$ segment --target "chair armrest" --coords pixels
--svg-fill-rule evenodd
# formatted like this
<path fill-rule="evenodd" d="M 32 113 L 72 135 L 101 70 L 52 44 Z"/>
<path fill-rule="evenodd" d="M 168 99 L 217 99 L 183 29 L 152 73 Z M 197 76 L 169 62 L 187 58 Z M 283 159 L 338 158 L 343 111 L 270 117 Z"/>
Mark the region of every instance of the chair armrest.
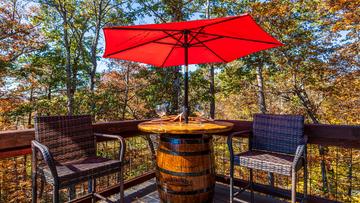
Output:
<path fill-rule="evenodd" d="M 40 151 L 40 152 L 45 163 L 49 168 L 52 176 L 53 176 L 55 180 L 59 177 L 58 176 L 54 160 L 47 146 L 46 146 L 35 140 L 34 139 L 31 143 L 32 151 L 32 156 L 34 167 L 35 170 L 36 166 L 35 166 L 37 161 L 36 152 L 37 150 Z"/>
<path fill-rule="evenodd" d="M 227 139 L 227 143 L 230 154 L 230 161 L 233 162 L 233 158 L 234 154 L 233 149 L 232 140 L 234 136 L 245 134 L 251 134 L 252 131 L 250 130 L 245 130 L 241 131 L 237 131 L 232 133 L 228 135 Z"/>
<path fill-rule="evenodd" d="M 253 130 L 243 130 L 241 131 L 237 131 L 233 132 L 228 136 L 231 136 L 231 138 L 235 136 L 242 135 L 243 134 L 247 134 L 251 135 L 252 131 Z"/>
<path fill-rule="evenodd" d="M 230 176 L 233 177 L 234 161 L 234 154 L 232 141 L 233 137 L 238 135 L 245 134 L 250 134 L 251 136 L 251 131 L 249 130 L 243 130 L 245 131 L 240 131 L 234 132 L 228 135 L 227 139 L 227 143 L 230 154 Z"/>
<path fill-rule="evenodd" d="M 300 140 L 299 145 L 303 145 L 308 143 L 308 136 L 306 135 L 305 134 L 302 140 Z"/>
<path fill-rule="evenodd" d="M 122 163 L 124 159 L 124 157 L 126 147 L 125 140 L 124 138 L 118 135 L 103 134 L 99 133 L 95 133 L 93 134 L 97 137 L 102 137 L 107 138 L 116 139 L 118 140 L 120 145 L 119 154 L 119 159 Z"/>
<path fill-rule="evenodd" d="M 306 147 L 308 139 L 308 136 L 306 135 L 304 135 L 304 138 L 297 147 L 295 154 L 295 156 L 292 164 L 292 168 L 295 169 L 299 167 L 298 164 L 301 162 L 299 162 L 301 157 L 304 157 L 306 160 Z"/>
<path fill-rule="evenodd" d="M 303 144 L 307 144 L 308 142 L 308 135 L 304 134 L 306 135 L 304 135 Z"/>

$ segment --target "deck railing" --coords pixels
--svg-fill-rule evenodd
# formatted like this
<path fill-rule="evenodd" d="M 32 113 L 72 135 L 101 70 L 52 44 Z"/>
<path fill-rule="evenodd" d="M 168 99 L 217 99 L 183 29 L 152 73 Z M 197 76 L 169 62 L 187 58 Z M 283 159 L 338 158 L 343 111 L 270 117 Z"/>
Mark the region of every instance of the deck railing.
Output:
<path fill-rule="evenodd" d="M 318 202 L 360 202 L 360 126 L 318 125 L 306 125 L 305 132 L 309 136 L 308 153 L 308 168 L 309 172 L 308 191 L 310 200 Z M 0 202 L 28 202 L 31 198 L 31 173 L 30 142 L 34 136 L 34 131 L 30 129 L 19 131 L 6 131 L 0 132 Z M 137 130 L 137 124 L 142 121 L 120 121 L 94 124 L 94 132 L 123 135 L 127 142 L 125 178 L 126 180 L 125 189 L 154 177 L 154 157 L 149 147 L 149 143 L 156 143 L 156 135 L 143 134 Z M 273 179 L 268 177 L 267 173 L 255 171 L 255 190 L 263 193 L 282 198 L 289 198 L 290 180 L 281 176 L 274 175 Z M 229 164 L 229 154 L 226 143 L 226 134 L 214 135 L 214 150 L 216 162 L 217 181 L 228 182 Z M 109 140 L 99 140 L 98 147 L 98 154 L 103 156 L 114 157 L 118 147 L 115 141 Z M 116 179 L 110 175 L 99 180 L 98 188 L 103 194 L 111 195 L 117 192 L 117 186 L 112 186 Z M 73 202 L 89 202 L 89 196 L 87 192 L 87 183 L 83 183 L 76 186 L 76 193 L 78 198 Z M 247 149 L 248 137 L 237 137 L 234 144 L 236 151 L 243 151 Z M 248 177 L 248 173 L 243 167 L 236 170 L 237 184 L 244 185 Z M 250 129 L 253 123 L 246 121 L 229 121 L 235 124 L 234 131 Z M 45 185 L 43 198 L 45 202 L 49 200 L 51 187 Z M 67 191 L 63 190 L 62 195 L 63 200 L 67 198 Z M 302 175 L 300 175 L 299 188 L 303 185 Z"/>

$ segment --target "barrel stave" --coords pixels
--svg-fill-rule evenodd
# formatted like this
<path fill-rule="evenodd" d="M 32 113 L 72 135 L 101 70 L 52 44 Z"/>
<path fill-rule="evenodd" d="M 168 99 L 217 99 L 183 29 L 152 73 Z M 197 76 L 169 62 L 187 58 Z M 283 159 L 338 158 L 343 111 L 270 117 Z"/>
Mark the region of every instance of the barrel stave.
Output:
<path fill-rule="evenodd" d="M 185 203 L 211 202 L 213 198 L 215 182 L 215 171 L 214 158 L 212 144 L 212 136 L 208 135 L 172 135 L 162 134 L 160 137 L 160 141 L 157 156 L 157 179 L 159 195 L 160 199 L 164 202 Z"/>

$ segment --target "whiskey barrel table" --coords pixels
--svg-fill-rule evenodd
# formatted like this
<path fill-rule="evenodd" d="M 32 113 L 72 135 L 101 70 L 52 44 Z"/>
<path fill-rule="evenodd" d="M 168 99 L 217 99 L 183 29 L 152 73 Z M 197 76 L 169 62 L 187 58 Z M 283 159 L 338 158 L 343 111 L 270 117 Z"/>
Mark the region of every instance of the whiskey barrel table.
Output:
<path fill-rule="evenodd" d="M 215 166 L 211 134 L 225 132 L 231 130 L 233 126 L 233 123 L 218 121 L 209 121 L 202 123 L 195 121 L 189 121 L 189 123 L 184 123 L 176 121 L 161 121 L 157 120 L 140 123 L 138 127 L 141 131 L 160 134 L 160 140 L 157 152 L 157 165 L 156 176 L 159 195 L 162 202 L 171 203 L 193 203 L 212 202 L 214 193 L 215 179 Z"/>

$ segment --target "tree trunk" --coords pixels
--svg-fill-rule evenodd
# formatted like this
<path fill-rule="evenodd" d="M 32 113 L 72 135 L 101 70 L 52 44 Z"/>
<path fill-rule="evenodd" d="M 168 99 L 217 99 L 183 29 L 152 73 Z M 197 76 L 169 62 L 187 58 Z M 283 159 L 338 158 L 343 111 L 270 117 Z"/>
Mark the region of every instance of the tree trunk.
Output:
<path fill-rule="evenodd" d="M 95 108 L 96 106 L 94 97 L 95 83 L 95 79 L 97 67 L 97 47 L 99 39 L 101 26 L 101 16 L 103 15 L 103 11 L 102 4 L 100 1 L 96 21 L 95 31 L 95 35 L 92 42 L 91 47 L 91 59 L 92 67 L 90 71 L 90 90 L 92 97 L 90 106 L 91 110 L 91 114 L 95 117 Z"/>
<path fill-rule="evenodd" d="M 68 35 L 68 29 L 67 12 L 65 11 L 63 11 L 63 24 L 64 34 L 63 36 L 64 44 L 66 51 L 66 58 L 65 62 L 66 70 L 66 79 L 67 97 L 68 101 L 67 102 L 68 115 L 72 115 L 73 114 L 74 102 L 74 94 L 75 90 L 73 88 L 73 82 L 74 82 L 72 78 L 73 75 L 71 67 L 71 53 L 69 40 Z"/>
<path fill-rule="evenodd" d="M 16 127 L 15 125 L 17 131 L 19 127 L 18 128 L 19 122 L 19 118 L 20 117 L 16 116 L 16 122 L 15 120 L 16 125 L 15 123 Z"/>
<path fill-rule="evenodd" d="M 352 194 L 352 181 L 353 177 L 352 173 L 353 175 L 352 169 L 353 163 L 352 158 L 353 160 L 352 153 L 352 149 L 350 149 L 350 162 L 348 166 L 348 177 L 349 185 L 347 194 L 350 198 Z"/>
<path fill-rule="evenodd" d="M 319 124 L 319 121 L 316 114 L 315 109 L 308 96 L 306 92 L 303 88 L 299 87 L 295 82 L 294 87 L 294 89 L 295 93 L 298 97 L 305 108 L 307 113 L 311 119 L 314 124 Z M 321 156 L 321 160 L 320 164 L 322 176 L 323 190 L 325 194 L 329 192 L 329 187 L 327 179 L 327 169 L 325 163 L 325 157 L 326 147 L 319 145 L 318 144 L 319 155 Z"/>
<path fill-rule="evenodd" d="M 27 177 L 27 173 L 26 168 L 27 170 L 27 155 L 24 155 L 23 158 L 23 170 L 22 174 L 23 178 L 23 181 L 26 181 Z"/>
<path fill-rule="evenodd" d="M 179 109 L 179 100 L 181 92 L 181 89 L 180 84 L 181 86 L 180 79 L 180 69 L 179 67 L 175 67 L 172 74 L 174 75 L 174 78 L 172 86 L 172 101 L 171 103 L 172 107 L 172 111 L 175 112 Z"/>
<path fill-rule="evenodd" d="M 50 102 L 51 100 L 52 94 L 51 96 L 52 92 L 51 93 L 52 89 L 51 91 L 51 85 L 48 86 L 48 91 L 47 98 Z"/>
<path fill-rule="evenodd" d="M 30 108 L 30 111 L 28 115 L 28 125 L 27 123 L 29 129 L 31 126 L 32 121 L 31 123 L 32 120 L 32 111 Z M 33 87 L 31 87 L 30 91 L 30 95 L 29 102 L 32 108 L 33 102 Z"/>
<path fill-rule="evenodd" d="M 262 66 L 260 65 L 259 64 L 256 68 L 257 80 L 257 84 L 258 92 L 257 90 L 258 98 L 258 105 L 261 112 L 265 114 L 267 112 L 265 99 L 264 88 L 263 79 L 262 70 Z"/>
<path fill-rule="evenodd" d="M 173 110 L 175 110 L 175 111 L 179 109 L 179 101 L 181 93 L 181 84 L 180 80 L 181 76 L 180 72 L 181 68 L 176 66 L 173 73 L 175 77 L 173 82 L 172 95 L 172 102 Z M 170 5 L 172 9 L 172 14 L 171 21 L 174 22 L 178 22 L 184 20 L 183 14 L 182 11 L 183 7 L 183 3 L 178 2 L 178 3 L 174 5 Z M 168 3 L 172 4 L 171 2 Z"/>
<path fill-rule="evenodd" d="M 129 81 L 130 69 L 129 65 L 126 66 L 125 81 L 125 95 L 123 108 L 122 113 L 122 120 L 124 120 L 125 119 L 126 111 L 128 103 L 128 99 L 129 85 Z"/>
<path fill-rule="evenodd" d="M 13 158 L 14 164 L 14 168 L 13 172 L 14 170 L 15 182 L 15 190 L 18 191 L 19 189 L 19 184 L 20 186 L 19 181 L 18 166 L 16 158 L 15 157 Z M 16 195 L 15 198 L 15 202 L 19 202 L 18 197 L 18 195 Z"/>
<path fill-rule="evenodd" d="M 295 92 L 296 94 L 299 98 L 302 104 L 305 108 L 307 113 L 311 119 L 313 123 L 318 124 L 319 124 L 319 122 L 315 112 L 315 109 L 308 96 L 307 97 L 307 93 L 301 88 L 296 86 L 295 88 Z"/>

